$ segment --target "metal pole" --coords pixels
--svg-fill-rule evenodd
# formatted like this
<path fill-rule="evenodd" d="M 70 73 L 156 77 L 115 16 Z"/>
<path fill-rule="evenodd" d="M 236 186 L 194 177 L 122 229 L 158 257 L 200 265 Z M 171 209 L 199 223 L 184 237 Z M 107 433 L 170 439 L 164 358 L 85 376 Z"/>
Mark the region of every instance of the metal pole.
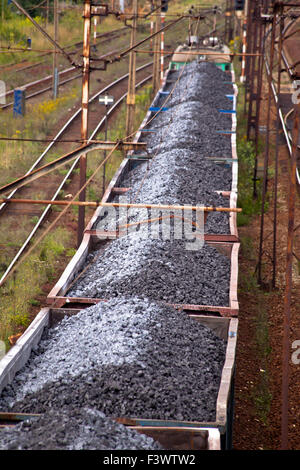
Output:
<path fill-rule="evenodd" d="M 49 0 L 47 0 L 46 9 L 46 29 L 48 28 L 49 24 Z"/>
<path fill-rule="evenodd" d="M 258 264 L 258 283 L 261 284 L 262 282 L 262 262 L 263 246 L 264 224 L 264 219 L 265 203 L 267 191 L 268 181 L 268 174 L 270 134 L 270 126 L 271 108 L 272 86 L 272 80 L 274 57 L 275 40 L 276 26 L 277 13 L 275 10 L 273 15 L 272 30 L 271 48 L 270 55 L 270 71 L 269 76 L 267 73 L 268 83 L 268 100 L 267 121 L 266 138 L 266 142 L 264 162 L 264 172 L 262 192 L 261 218 L 260 231 L 259 253 Z"/>
<path fill-rule="evenodd" d="M 283 344 L 282 377 L 282 406 L 281 429 L 281 450 L 288 450 L 288 402 L 289 380 L 289 368 L 290 346 L 290 313 L 291 303 L 292 281 L 293 248 L 294 236 L 295 212 L 296 188 L 297 151 L 298 150 L 299 128 L 299 105 L 295 105 L 295 113 L 292 140 L 293 149 L 291 157 L 291 166 L 289 184 L 288 215 L 288 230 L 287 243 L 286 266 L 286 279 L 284 302 Z"/>
<path fill-rule="evenodd" d="M 272 287 L 275 288 L 276 286 L 276 279 L 277 257 L 276 249 L 277 239 L 277 210 L 278 188 L 278 170 L 279 148 L 279 138 L 280 118 L 279 114 L 280 110 L 280 101 L 279 103 L 281 88 L 281 65 L 282 61 L 281 54 L 282 56 L 283 34 L 284 26 L 283 7 L 280 10 L 280 27 L 278 53 L 278 63 L 277 86 L 277 94 L 278 98 L 276 108 L 277 113 L 276 120 L 276 138 L 275 161 L 275 167 L 274 190 L 274 196 L 273 219 L 273 268 Z"/>
<path fill-rule="evenodd" d="M 96 51 L 96 47 L 97 33 L 97 25 L 98 19 L 96 15 L 94 18 L 94 25 L 93 42 L 93 46 L 95 51 Z M 97 8 L 95 10 L 97 13 Z"/>
<path fill-rule="evenodd" d="M 253 27 L 253 14 L 252 1 L 249 1 L 248 5 L 247 24 L 247 47 L 246 51 L 247 53 L 252 52 L 253 46 L 253 40 L 254 38 L 252 33 Z M 247 109 L 249 89 L 249 85 L 251 85 L 250 80 L 250 71 L 252 60 L 251 58 L 247 57 L 246 60 L 245 77 L 246 75 L 245 86 L 244 109 L 244 115 L 248 114 L 247 113 Z"/>
<path fill-rule="evenodd" d="M 257 60 L 254 54 L 250 61 L 249 66 L 249 70 L 247 74 L 247 82 L 249 85 L 248 107 L 248 111 L 247 134 L 247 140 L 250 140 L 251 136 L 251 130 L 253 127 L 253 118 L 254 120 L 253 111 L 254 106 L 255 98 L 254 100 L 255 90 L 255 85 L 257 85 L 257 79 L 255 82 L 255 76 L 256 66 Z M 258 41 L 258 33 L 259 11 L 259 7 L 260 6 L 256 5 L 252 13 L 251 19 L 252 27 L 251 34 L 252 38 L 251 45 L 251 53 L 256 54 L 258 47 L 257 43 Z"/>
<path fill-rule="evenodd" d="M 105 141 L 107 141 L 108 127 L 108 117 L 107 115 L 108 107 L 106 104 L 105 108 L 106 112 L 105 117 Z M 103 177 L 102 194 L 106 193 L 105 192 L 105 188 L 106 170 L 106 163 L 104 163 L 103 168 Z M 104 161 L 106 158 L 106 149 L 104 152 Z"/>
<path fill-rule="evenodd" d="M 150 35 L 152 35 L 154 30 L 154 24 L 153 19 L 151 16 L 150 27 Z M 150 49 L 153 49 L 153 38 L 151 38 L 150 41 Z"/>
<path fill-rule="evenodd" d="M 126 137 L 131 135 L 133 131 L 134 127 L 135 101 L 135 95 L 136 73 L 136 53 L 133 49 L 130 53 L 129 66 L 128 92 L 127 97 L 127 102 L 126 125 Z M 136 40 L 137 25 L 138 5 L 138 0 L 133 0 L 133 20 L 131 34 L 131 47 L 135 44 Z"/>
<path fill-rule="evenodd" d="M 244 10 L 243 30 L 243 47 L 242 52 L 243 50 L 242 63 L 242 68 L 240 80 L 243 84 L 245 81 L 246 57 L 245 55 L 247 47 L 247 20 L 248 4 L 248 0 L 246 0 Z"/>
<path fill-rule="evenodd" d="M 57 48 L 55 45 L 53 56 L 53 97 L 54 101 L 57 98 L 58 94 L 58 59 Z M 56 43 L 58 40 L 58 0 L 54 0 L 54 39 Z"/>
<path fill-rule="evenodd" d="M 161 34 L 161 57 L 160 59 L 161 63 L 161 67 L 160 80 L 161 84 L 162 84 L 164 76 L 164 31 L 162 31 Z M 161 26 L 163 29 L 165 21 L 165 16 L 164 12 L 161 12 Z"/>
<path fill-rule="evenodd" d="M 230 19 L 230 40 L 233 40 L 234 38 L 234 0 L 230 0 L 230 8 L 231 12 Z"/>
<path fill-rule="evenodd" d="M 84 7 L 84 27 L 83 50 L 83 67 L 82 90 L 82 100 L 81 123 L 81 139 L 86 141 L 88 137 L 88 108 L 89 98 L 90 54 L 91 17 L 91 0 L 85 0 Z M 84 187 L 84 189 L 79 193 L 79 201 L 85 201 L 86 193 L 85 187 L 84 186 L 86 181 L 86 172 L 87 164 L 86 153 L 80 157 L 80 188 Z M 85 224 L 85 208 L 81 206 L 78 213 L 78 226 L 77 243 L 79 247 L 82 240 Z"/>
<path fill-rule="evenodd" d="M 260 117 L 261 103 L 261 99 L 263 80 L 264 61 L 265 43 L 264 38 L 266 25 L 260 21 L 258 30 L 259 42 L 259 50 L 262 54 L 258 59 L 257 82 L 256 99 L 256 108 L 255 131 L 255 160 L 253 182 L 253 197 L 257 199 L 257 185 L 258 177 L 257 179 L 258 161 L 259 139 L 259 129 Z M 261 6 L 260 9 L 261 12 Z"/>
<path fill-rule="evenodd" d="M 159 68 L 159 63 L 160 59 L 159 54 L 155 54 L 154 56 L 153 65 L 153 94 L 155 95 L 157 92 L 159 88 L 159 77 L 160 73 Z M 160 9 L 159 7 L 156 11 L 155 28 L 155 33 L 159 33 L 160 27 Z M 154 46 L 155 50 L 159 50 L 160 49 L 159 45 L 159 38 L 158 34 L 156 34 L 154 38 Z M 161 0 L 157 0 L 155 6 L 156 7 L 158 6 L 158 2 L 161 2 Z"/>

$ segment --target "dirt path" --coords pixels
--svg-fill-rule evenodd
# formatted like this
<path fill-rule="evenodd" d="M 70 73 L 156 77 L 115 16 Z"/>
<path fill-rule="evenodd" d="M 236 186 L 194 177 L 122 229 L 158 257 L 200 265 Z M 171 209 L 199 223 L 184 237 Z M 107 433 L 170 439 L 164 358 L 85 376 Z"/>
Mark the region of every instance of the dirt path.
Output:
<path fill-rule="evenodd" d="M 239 261 L 239 300 L 240 306 L 235 395 L 234 450 L 279 450 L 281 443 L 281 403 L 282 355 L 282 338 L 284 311 L 284 300 L 288 215 L 289 153 L 282 137 L 279 152 L 278 220 L 277 227 L 277 289 L 267 292 L 257 288 L 254 274 L 258 257 L 260 226 L 260 216 L 254 217 L 249 226 L 239 228 L 242 245 Z M 299 384 L 300 365 L 294 365 L 290 359 L 289 402 L 289 450 L 300 449 L 300 420 L 299 401 L 300 397 Z M 297 260 L 294 259 L 292 303 L 291 304 L 291 325 L 290 344 L 300 339 L 300 331 L 299 316 L 300 312 L 299 297 L 300 276 Z M 265 235 L 272 233 L 272 215 L 273 205 L 270 201 L 270 207 L 265 219 Z M 265 240 L 264 248 L 268 254 L 272 253 L 272 235 Z M 275 144 L 275 135 L 271 134 L 271 164 L 274 164 Z M 300 231 L 295 234 L 295 252 L 300 255 Z M 298 196 L 295 221 L 297 226 L 300 219 L 300 199 Z M 268 188 L 272 196 L 273 179 L 270 179 Z M 264 269 L 267 273 L 271 265 L 265 265 Z M 266 123 L 265 116 L 262 116 L 262 126 Z M 271 129 L 275 129 L 275 120 L 271 124 Z M 273 109 L 273 118 L 276 110 Z"/>

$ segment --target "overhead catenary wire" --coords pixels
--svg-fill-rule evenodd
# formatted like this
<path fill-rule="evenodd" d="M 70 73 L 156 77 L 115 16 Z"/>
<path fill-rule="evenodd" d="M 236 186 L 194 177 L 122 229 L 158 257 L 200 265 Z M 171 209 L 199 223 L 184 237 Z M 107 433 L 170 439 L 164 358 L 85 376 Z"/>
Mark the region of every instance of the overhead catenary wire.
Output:
<path fill-rule="evenodd" d="M 109 152 L 105 159 L 101 163 L 80 189 L 75 195 L 72 200 L 68 201 L 68 204 L 58 216 L 50 225 L 46 230 L 36 241 L 31 247 L 24 255 L 23 258 L 18 261 L 10 271 L 6 277 L 0 283 L 0 287 L 10 278 L 13 273 L 17 270 L 19 266 L 32 252 L 49 232 L 56 224 L 67 211 L 71 206 L 70 202 L 74 202 L 81 192 L 89 184 L 113 153 L 113 151 L 117 148 L 117 144 L 115 149 Z M 138 132 L 138 128 L 131 135 L 124 137 L 123 141 L 130 138 Z M 152 117 L 154 118 L 160 112 L 158 112 Z"/>
<path fill-rule="evenodd" d="M 105 163 L 110 157 L 116 149 L 117 145 L 114 149 L 110 151 L 106 157 L 97 167 L 92 174 L 87 180 L 84 184 L 74 196 L 72 200 L 68 201 L 66 206 L 63 210 L 56 218 L 38 238 L 24 255 L 15 265 L 8 274 L 4 280 L 0 284 L 0 288 L 4 282 L 8 280 L 11 276 L 25 260 L 35 249 L 38 245 L 52 229 L 57 223 L 65 214 L 70 207 L 72 202 L 74 202 L 81 192 L 81 191 L 85 189 Z"/>
<path fill-rule="evenodd" d="M 71 64 L 77 67 L 79 65 L 78 64 L 74 62 L 73 58 L 55 41 L 52 38 L 28 13 L 16 0 L 11 0 L 15 7 L 25 15 L 41 33 L 56 49 L 62 53 Z"/>
<path fill-rule="evenodd" d="M 42 214 L 39 220 L 22 246 L 1 277 L 0 282 L 4 281 L 10 271 L 16 263 L 23 253 L 29 244 L 41 224 L 45 218 L 51 207 L 51 205 L 47 205 Z M 62 182 L 57 189 L 52 199 L 53 201 L 58 197 L 59 193 L 62 188 L 64 184 L 68 179 L 73 171 L 79 159 L 76 159 L 73 163 L 71 167 L 65 176 Z M 92 133 L 90 137 L 90 142 L 103 124 L 105 118 L 102 118 Z M 119 103 L 125 98 L 126 94 L 125 94 L 111 107 L 108 113 L 110 115 L 112 111 L 118 107 Z M 137 87 L 141 86 L 152 77 L 150 76 L 138 83 Z M 94 99 L 101 94 L 103 90 L 97 93 L 90 100 Z M 8 197 L 12 197 L 17 190 L 14 190 Z M 5 204 L 0 204 L 0 210 L 7 205 Z M 72 121 L 72 117 L 67 123 L 67 125 Z M 49 149 L 52 144 L 50 144 L 46 150 Z M 60 131 L 58 135 L 61 135 L 61 131 Z M 78 115 L 76 112 L 74 116 Z"/>

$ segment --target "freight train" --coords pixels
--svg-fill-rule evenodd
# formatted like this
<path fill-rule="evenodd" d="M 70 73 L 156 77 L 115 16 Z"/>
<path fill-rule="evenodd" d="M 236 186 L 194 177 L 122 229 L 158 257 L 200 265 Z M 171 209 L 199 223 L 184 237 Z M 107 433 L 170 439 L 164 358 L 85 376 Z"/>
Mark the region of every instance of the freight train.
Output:
<path fill-rule="evenodd" d="M 239 242 L 236 217 L 238 163 L 236 149 L 236 114 L 237 90 L 234 73 L 227 50 L 211 42 L 207 47 L 180 47 L 174 55 L 160 88 L 136 134 L 135 141 L 147 143 L 147 152 L 128 152 L 107 188 L 102 201 L 113 205 L 98 208 L 86 227 L 81 245 L 47 298 L 49 306 L 41 310 L 27 330 L 0 362 L 0 417 L 2 421 L 18 423 L 13 429 L 0 429 L 0 448 L 121 449 L 176 449 L 211 450 L 230 449 L 232 445 L 235 358 L 237 341 L 239 305 L 237 295 Z M 44 437 L 37 442 L 34 437 L 40 429 Z M 190 205 L 200 210 L 189 210 Z"/>

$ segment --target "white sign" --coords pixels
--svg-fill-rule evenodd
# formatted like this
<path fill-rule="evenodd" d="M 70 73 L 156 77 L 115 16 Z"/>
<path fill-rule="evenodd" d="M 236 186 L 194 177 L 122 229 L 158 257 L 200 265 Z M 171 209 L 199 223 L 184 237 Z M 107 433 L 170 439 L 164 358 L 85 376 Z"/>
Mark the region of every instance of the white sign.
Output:
<path fill-rule="evenodd" d="M 101 96 L 100 94 L 99 99 L 99 103 L 102 104 L 106 105 L 106 106 L 110 105 L 114 103 L 114 97 L 109 95 L 103 95 Z"/>

